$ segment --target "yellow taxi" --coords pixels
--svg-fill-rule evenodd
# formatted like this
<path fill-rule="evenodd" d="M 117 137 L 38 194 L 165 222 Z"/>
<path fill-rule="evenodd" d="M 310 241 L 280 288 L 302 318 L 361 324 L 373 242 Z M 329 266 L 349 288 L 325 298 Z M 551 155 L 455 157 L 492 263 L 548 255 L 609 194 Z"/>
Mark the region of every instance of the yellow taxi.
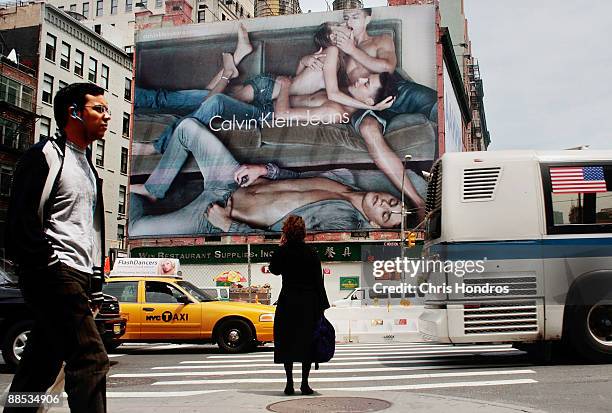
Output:
<path fill-rule="evenodd" d="M 121 316 L 127 318 L 126 333 L 112 345 L 116 347 L 125 342 L 217 343 L 221 350 L 231 353 L 247 351 L 259 344 L 273 341 L 273 327 L 275 307 L 261 304 L 225 301 L 218 301 L 189 282 L 178 277 L 156 276 L 115 276 L 108 278 L 103 292 L 119 299 Z"/>

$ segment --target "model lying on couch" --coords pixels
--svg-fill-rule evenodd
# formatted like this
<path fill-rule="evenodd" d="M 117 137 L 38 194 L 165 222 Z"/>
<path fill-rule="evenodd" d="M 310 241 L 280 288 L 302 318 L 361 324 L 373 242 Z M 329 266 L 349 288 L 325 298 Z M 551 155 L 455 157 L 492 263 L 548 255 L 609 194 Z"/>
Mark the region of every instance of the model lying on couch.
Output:
<path fill-rule="evenodd" d="M 281 169 L 273 165 L 240 165 L 228 150 L 210 130 L 194 119 L 184 119 L 177 128 L 166 151 L 176 159 L 186 159 L 190 152 L 195 157 L 204 181 L 204 187 L 200 195 L 187 205 L 173 212 L 155 215 L 145 215 L 144 197 L 135 194 L 131 197 L 129 232 L 131 236 L 148 236 L 228 233 L 248 233 L 258 230 L 279 231 L 286 216 L 291 214 L 302 216 L 309 231 L 347 230 L 345 228 L 363 229 L 399 227 L 401 217 L 397 212 L 400 201 L 390 194 L 381 192 L 362 192 L 340 181 L 342 176 L 323 172 L 320 177 L 300 178 L 298 173 Z"/>

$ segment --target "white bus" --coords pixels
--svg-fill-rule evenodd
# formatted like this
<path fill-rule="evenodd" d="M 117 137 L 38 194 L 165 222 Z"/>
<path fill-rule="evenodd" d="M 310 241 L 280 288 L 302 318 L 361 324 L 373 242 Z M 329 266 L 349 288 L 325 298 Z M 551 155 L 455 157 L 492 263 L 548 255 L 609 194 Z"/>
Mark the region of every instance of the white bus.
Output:
<path fill-rule="evenodd" d="M 455 262 L 463 260 L 481 261 L 482 268 L 460 277 L 453 273 L 438 269 L 424 273 L 424 283 L 433 290 L 425 296 L 425 310 L 419 318 L 418 331 L 427 340 L 449 343 L 507 343 L 520 344 L 557 341 L 570 345 L 583 356 L 596 361 L 612 361 L 612 151 L 507 151 L 446 153 L 434 164 L 428 188 L 426 234 L 423 258 L 429 261 Z M 503 291 L 483 288 L 500 285 Z"/>

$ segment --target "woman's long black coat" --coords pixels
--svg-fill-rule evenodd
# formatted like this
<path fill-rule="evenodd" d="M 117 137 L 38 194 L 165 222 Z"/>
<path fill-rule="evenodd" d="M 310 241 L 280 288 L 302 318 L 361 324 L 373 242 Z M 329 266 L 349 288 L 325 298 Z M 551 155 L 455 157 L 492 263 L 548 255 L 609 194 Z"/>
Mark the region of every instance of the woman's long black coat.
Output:
<path fill-rule="evenodd" d="M 325 290 L 320 259 L 315 250 L 304 243 L 289 243 L 277 249 L 268 268 L 273 274 L 282 275 L 282 287 L 276 308 L 274 326 L 274 363 L 297 362 L 308 362 L 312 361 L 311 351 L 313 334 L 316 323 L 323 314 L 324 310 L 330 307 Z"/>

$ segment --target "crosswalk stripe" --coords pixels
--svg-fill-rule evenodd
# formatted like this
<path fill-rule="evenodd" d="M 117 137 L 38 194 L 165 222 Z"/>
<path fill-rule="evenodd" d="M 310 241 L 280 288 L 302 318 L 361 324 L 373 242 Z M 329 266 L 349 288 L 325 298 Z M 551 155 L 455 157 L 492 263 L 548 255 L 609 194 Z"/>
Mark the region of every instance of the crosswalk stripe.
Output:
<path fill-rule="evenodd" d="M 382 360 L 400 358 L 422 358 L 455 357 L 463 355 L 473 355 L 479 353 L 497 353 L 495 352 L 505 353 L 509 351 L 502 349 L 484 349 L 477 352 L 457 349 L 458 350 L 438 351 L 434 351 L 421 354 L 410 354 L 406 355 L 402 353 L 398 353 L 394 355 L 378 355 L 382 353 L 374 353 L 368 356 L 362 354 L 352 357 L 345 354 L 341 355 L 337 355 L 332 359 L 332 363 L 336 360 L 372 360 L 374 355 L 377 360 Z M 248 364 L 259 361 L 267 361 L 267 359 L 273 360 L 273 354 L 271 354 L 267 357 L 259 359 L 232 359 L 230 358 L 222 360 L 195 360 L 181 361 L 180 364 L 198 365 L 201 364 L 212 364 L 216 365 L 223 364 Z"/>
<path fill-rule="evenodd" d="M 144 391 L 136 392 L 120 392 L 106 391 L 106 398 L 154 398 L 177 397 L 185 397 L 201 395 L 213 393 L 223 392 L 227 390 L 221 389 L 216 390 L 188 391 L 181 391 L 159 392 L 161 391 L 149 392 Z"/>
<path fill-rule="evenodd" d="M 502 375 L 535 374 L 534 370 L 524 369 L 520 370 L 499 370 L 460 372 L 432 373 L 421 374 L 403 375 L 369 376 L 345 377 L 311 377 L 309 382 L 350 382 L 380 380 L 395 380 L 418 379 L 428 379 L 454 377 L 466 377 Z M 166 381 L 159 381 L 152 384 L 156 386 L 174 385 L 217 384 L 252 383 L 283 383 L 287 380 L 283 378 L 276 379 L 255 378 L 251 379 L 216 379 L 194 380 Z"/>
<path fill-rule="evenodd" d="M 422 355 L 434 353 L 440 354 L 449 353 L 453 353 L 469 351 L 475 354 L 485 352 L 514 352 L 518 354 L 521 351 L 510 348 L 501 348 L 493 346 L 476 346 L 462 347 L 443 349 L 425 349 L 416 351 L 414 350 L 403 351 L 402 353 L 406 355 L 414 354 L 415 355 Z M 217 360 L 217 359 L 254 361 L 257 359 L 268 358 L 273 358 L 273 352 L 269 352 L 266 354 L 261 354 L 234 356 L 230 355 L 211 355 L 206 358 Z M 374 352 L 370 351 L 366 352 L 348 352 L 336 351 L 335 356 L 380 356 L 391 353 L 392 354 L 397 353 L 397 351 L 392 353 L 379 351 Z"/>
<path fill-rule="evenodd" d="M 324 391 L 370 391 L 393 390 L 415 390 L 430 389 L 445 388 L 468 387 L 497 386 L 502 385 L 525 384 L 537 383 L 537 380 L 529 379 L 516 379 L 512 380 L 501 380 L 483 381 L 461 382 L 432 383 L 424 384 L 403 385 L 383 386 L 355 387 L 347 387 L 321 388 L 317 389 L 319 392 Z"/>
<path fill-rule="evenodd" d="M 448 369 L 455 370 L 459 369 L 480 368 L 520 367 L 524 367 L 519 364 L 505 365 L 501 366 L 498 364 L 489 364 L 481 365 L 471 364 L 469 365 L 432 365 L 404 367 L 359 368 L 351 369 L 322 369 L 316 374 L 349 373 L 362 373 L 381 372 L 398 371 L 421 370 L 431 370 L 435 369 L 440 370 Z M 196 377 L 213 376 L 225 376 L 261 374 L 285 374 L 284 369 L 279 368 L 272 370 L 249 370 L 227 371 L 199 371 L 152 373 L 124 373 L 114 374 L 109 377 L 116 378 L 128 378 L 145 377 L 149 378 L 156 377 L 169 377 L 192 376 Z"/>
<path fill-rule="evenodd" d="M 432 364 L 449 362 L 456 360 L 465 359 L 465 357 L 457 356 L 453 357 L 449 356 L 438 356 L 438 359 L 428 359 L 420 356 L 418 359 L 409 359 L 398 357 L 401 360 L 386 360 L 380 361 L 376 360 L 362 361 L 350 361 L 346 362 L 340 361 L 332 361 L 327 364 L 329 366 L 347 366 L 393 364 L 419 364 L 428 363 Z M 274 363 L 254 363 L 246 365 L 188 365 L 152 367 L 151 370 L 186 370 L 221 369 L 242 368 L 249 367 L 247 368 L 273 367 L 278 365 Z"/>

